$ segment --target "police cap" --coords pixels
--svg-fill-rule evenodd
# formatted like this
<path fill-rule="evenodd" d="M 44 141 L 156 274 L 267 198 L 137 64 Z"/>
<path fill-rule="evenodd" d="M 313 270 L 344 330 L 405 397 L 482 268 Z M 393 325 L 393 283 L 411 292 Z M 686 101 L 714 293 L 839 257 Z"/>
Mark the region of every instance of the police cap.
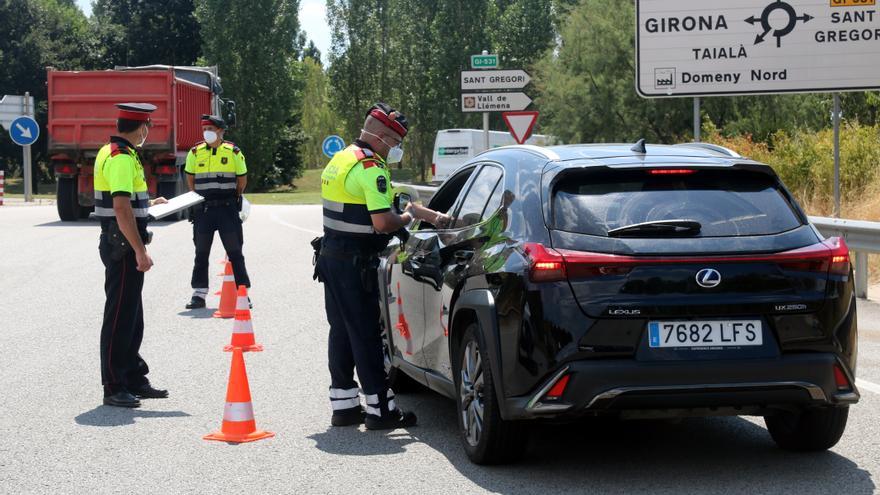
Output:
<path fill-rule="evenodd" d="M 120 119 L 144 122 L 150 122 L 150 114 L 158 108 L 155 105 L 147 103 L 121 103 L 115 105 L 118 109 L 118 113 L 117 118 Z"/>
<path fill-rule="evenodd" d="M 217 116 L 209 115 L 206 114 L 201 116 L 201 125 L 206 126 L 210 125 L 216 127 L 220 129 L 227 129 L 227 125 L 224 119 Z"/>

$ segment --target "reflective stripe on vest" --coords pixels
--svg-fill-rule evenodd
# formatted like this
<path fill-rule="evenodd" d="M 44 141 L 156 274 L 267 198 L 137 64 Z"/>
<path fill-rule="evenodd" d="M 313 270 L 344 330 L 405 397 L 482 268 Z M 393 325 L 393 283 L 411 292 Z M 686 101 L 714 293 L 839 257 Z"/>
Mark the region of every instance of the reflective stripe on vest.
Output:
<path fill-rule="evenodd" d="M 142 166 L 136 151 L 117 142 L 106 145 L 100 149 L 95 161 L 94 173 L 95 177 L 94 182 L 95 215 L 100 218 L 111 218 L 115 219 L 116 215 L 113 206 L 113 198 L 110 191 L 102 188 L 110 188 L 104 176 L 104 168 L 113 163 L 108 163 L 113 156 L 113 147 L 116 146 L 118 154 L 126 154 L 135 160 L 135 172 L 133 188 L 143 190 L 134 192 L 129 199 L 135 219 L 146 219 L 148 215 L 149 196 Z"/>

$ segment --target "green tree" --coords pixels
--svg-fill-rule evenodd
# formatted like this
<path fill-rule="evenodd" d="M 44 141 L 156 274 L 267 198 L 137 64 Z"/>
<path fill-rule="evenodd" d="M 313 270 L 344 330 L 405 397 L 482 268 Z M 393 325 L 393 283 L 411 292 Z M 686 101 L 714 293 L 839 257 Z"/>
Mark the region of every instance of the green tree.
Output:
<path fill-rule="evenodd" d="M 297 107 L 297 86 L 295 65 L 299 57 L 298 34 L 298 0 L 257 0 L 250 2 L 240 2 L 232 0 L 197 0 L 196 16 L 201 24 L 204 62 L 218 66 L 223 82 L 226 97 L 235 100 L 237 105 L 238 126 L 229 133 L 230 139 L 236 141 L 247 156 L 252 179 L 257 188 L 264 189 L 277 184 L 285 178 L 287 168 L 294 169 L 300 164 L 276 160 L 279 143 L 291 137 L 291 118 Z"/>
<path fill-rule="evenodd" d="M 97 44 L 91 38 L 87 19 L 71 0 L 0 0 L 0 32 L 4 33 L 0 38 L 0 95 L 10 94 L 21 95 L 28 91 L 34 98 L 36 105 L 36 119 L 41 125 L 41 137 L 32 148 L 35 177 L 47 180 L 51 178 L 51 171 L 41 169 L 38 164 L 46 161 L 46 135 L 47 107 L 46 66 L 64 70 L 80 70 L 94 68 L 97 64 L 99 57 Z M 10 173 L 18 173 L 22 157 L 21 148 L 13 143 L 6 132 L 0 132 L 0 168 L 6 167 Z"/>
<path fill-rule="evenodd" d="M 342 127 L 339 119 L 333 110 L 329 96 L 329 80 L 319 62 L 307 56 L 302 63 L 303 69 L 303 91 L 301 100 L 301 124 L 305 137 L 298 151 L 307 168 L 317 168 L 323 166 L 327 160 L 322 151 L 322 142 L 326 136 L 342 133 Z"/>
<path fill-rule="evenodd" d="M 172 65 L 193 65 L 201 53 L 201 43 L 199 23 L 194 14 L 194 0 L 96 0 L 93 7 L 93 27 L 96 39 L 100 41 L 105 50 L 104 57 L 109 69 L 114 65 L 136 66 L 157 64 Z"/>

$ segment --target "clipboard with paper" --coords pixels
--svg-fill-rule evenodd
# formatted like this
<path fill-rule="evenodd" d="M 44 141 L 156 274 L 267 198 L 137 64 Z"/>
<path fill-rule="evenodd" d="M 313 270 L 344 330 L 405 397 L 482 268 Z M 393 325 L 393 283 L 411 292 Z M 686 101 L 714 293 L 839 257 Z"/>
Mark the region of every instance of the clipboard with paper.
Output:
<path fill-rule="evenodd" d="M 190 207 L 204 202 L 205 198 L 195 192 L 191 191 L 182 195 L 171 198 L 167 203 L 149 207 L 148 212 L 150 220 L 158 220 L 186 209 Z"/>

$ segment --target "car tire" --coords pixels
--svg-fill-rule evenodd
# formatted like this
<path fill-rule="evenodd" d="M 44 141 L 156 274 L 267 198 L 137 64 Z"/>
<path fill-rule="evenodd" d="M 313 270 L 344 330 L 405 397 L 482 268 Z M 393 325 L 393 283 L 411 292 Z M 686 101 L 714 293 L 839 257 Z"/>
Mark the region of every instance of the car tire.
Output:
<path fill-rule="evenodd" d="M 502 419 L 496 393 L 496 382 L 491 371 L 490 356 L 480 350 L 486 349 L 484 337 L 477 323 L 471 323 L 465 330 L 458 348 L 455 353 L 454 365 L 457 411 L 460 436 L 466 452 L 471 461 L 477 464 L 507 464 L 518 460 L 524 455 L 528 436 L 528 432 L 523 422 L 506 421 Z"/>
<path fill-rule="evenodd" d="M 785 412 L 765 417 L 765 423 L 772 438 L 781 449 L 796 451 L 821 451 L 826 450 L 836 445 L 845 430 L 849 410 L 847 406 L 837 407 L 815 408 L 802 410 L 798 413 Z"/>
<path fill-rule="evenodd" d="M 62 221 L 77 221 L 80 217 L 80 206 L 78 202 L 78 187 L 76 177 L 58 177 L 56 181 L 56 204 L 59 217 Z"/>
<path fill-rule="evenodd" d="M 391 349 L 393 344 L 391 340 L 392 338 L 386 328 L 383 317 L 380 322 L 383 350 L 383 355 L 385 363 L 385 368 L 388 380 L 388 387 L 396 393 L 403 393 L 412 392 L 418 390 L 419 384 L 398 367 L 392 365 L 391 356 L 392 358 Z"/>

